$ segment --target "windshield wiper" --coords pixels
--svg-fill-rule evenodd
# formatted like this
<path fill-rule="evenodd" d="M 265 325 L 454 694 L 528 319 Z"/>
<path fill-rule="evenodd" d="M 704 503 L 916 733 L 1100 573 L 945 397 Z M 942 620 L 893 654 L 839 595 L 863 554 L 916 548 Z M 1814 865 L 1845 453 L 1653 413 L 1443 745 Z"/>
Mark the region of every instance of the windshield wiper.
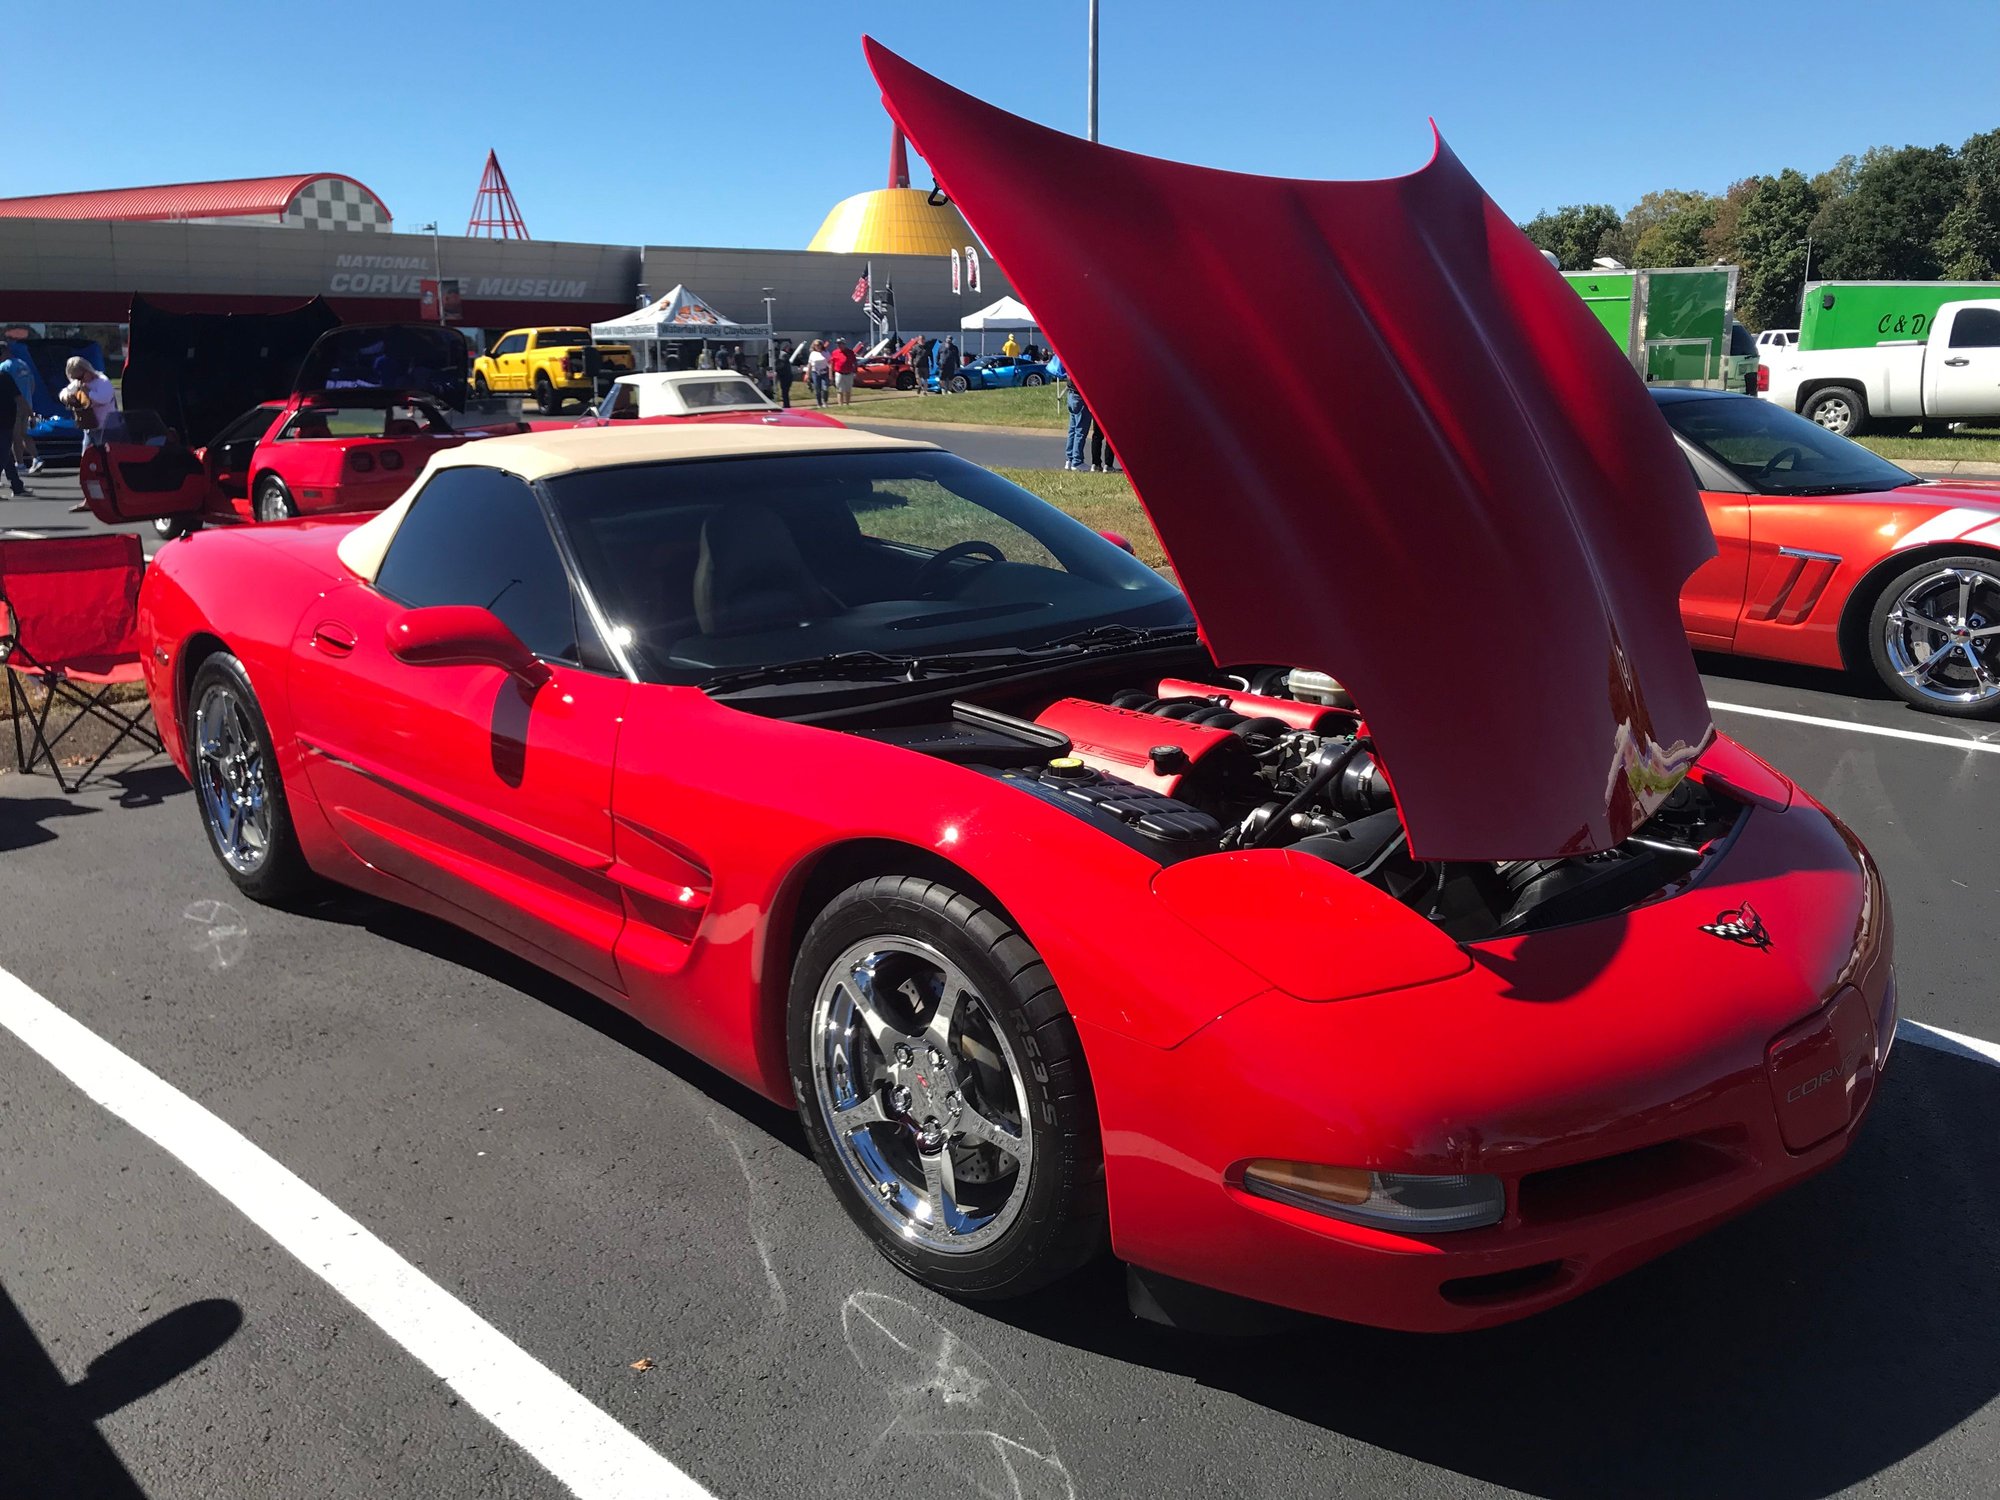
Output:
<path fill-rule="evenodd" d="M 1063 648 L 1085 647 L 1114 649 L 1132 645 L 1159 645 L 1195 640 L 1198 634 L 1193 626 L 1138 627 L 1115 622 L 1100 625 L 1042 643 L 1036 650 L 1041 651 Z"/>
<path fill-rule="evenodd" d="M 865 677 L 914 682 L 934 674 L 950 674 L 1021 659 L 1030 654 L 1010 646 L 996 650 L 934 655 L 899 655 L 870 650 L 854 650 L 730 671 L 702 680 L 699 686 L 708 691 L 725 691 L 743 687 L 822 678 Z"/>

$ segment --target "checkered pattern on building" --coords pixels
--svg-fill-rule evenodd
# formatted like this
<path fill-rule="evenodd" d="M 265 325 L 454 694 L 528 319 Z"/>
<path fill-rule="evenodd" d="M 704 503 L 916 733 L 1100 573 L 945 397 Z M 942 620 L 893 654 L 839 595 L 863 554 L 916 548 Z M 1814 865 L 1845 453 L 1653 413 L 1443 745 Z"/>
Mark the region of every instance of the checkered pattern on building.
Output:
<path fill-rule="evenodd" d="M 389 216 L 377 200 L 357 184 L 338 178 L 320 178 L 307 183 L 286 206 L 285 221 L 301 223 L 308 228 L 338 230 L 386 230 L 390 223 Z"/>

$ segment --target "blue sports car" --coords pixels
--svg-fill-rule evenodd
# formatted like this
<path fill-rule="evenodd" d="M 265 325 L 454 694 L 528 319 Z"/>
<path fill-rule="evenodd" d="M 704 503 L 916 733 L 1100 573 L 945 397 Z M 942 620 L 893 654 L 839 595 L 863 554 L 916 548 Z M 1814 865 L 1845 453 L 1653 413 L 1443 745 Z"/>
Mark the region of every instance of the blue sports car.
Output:
<path fill-rule="evenodd" d="M 951 390 L 983 389 L 1043 386 L 1050 378 L 1046 363 L 1019 356 L 996 355 L 975 357 L 962 364 L 950 383 Z M 929 378 L 929 387 L 933 392 L 941 389 L 938 376 L 934 374 Z"/>

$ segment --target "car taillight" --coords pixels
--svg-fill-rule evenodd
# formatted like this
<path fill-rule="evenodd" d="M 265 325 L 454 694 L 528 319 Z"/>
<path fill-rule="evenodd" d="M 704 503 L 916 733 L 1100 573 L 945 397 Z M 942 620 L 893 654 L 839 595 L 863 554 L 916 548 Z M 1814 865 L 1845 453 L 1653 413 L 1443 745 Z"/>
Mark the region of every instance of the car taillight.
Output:
<path fill-rule="evenodd" d="M 1760 364 L 1757 373 L 1757 389 L 1761 392 L 1767 392 L 1770 388 L 1770 370 L 1768 366 Z"/>
<path fill-rule="evenodd" d="M 386 471 L 399 470 L 403 465 L 404 460 L 402 454 L 394 449 L 383 452 L 379 459 L 380 467 Z"/>
<path fill-rule="evenodd" d="M 371 454 L 364 450 L 352 450 L 349 455 L 349 466 L 356 472 L 365 473 L 373 471 L 375 467 L 375 460 Z"/>

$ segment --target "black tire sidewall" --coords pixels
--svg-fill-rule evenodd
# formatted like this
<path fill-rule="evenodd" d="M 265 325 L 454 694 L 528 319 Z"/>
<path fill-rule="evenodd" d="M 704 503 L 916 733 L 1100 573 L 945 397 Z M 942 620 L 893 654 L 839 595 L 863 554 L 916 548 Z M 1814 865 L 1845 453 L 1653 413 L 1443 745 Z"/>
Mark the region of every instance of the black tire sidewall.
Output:
<path fill-rule="evenodd" d="M 1977 704 L 1951 704 L 1927 698 L 1900 677 L 1888 658 L 1882 635 L 1887 616 L 1902 592 L 1919 577 L 1949 567 L 1975 568 L 1990 573 L 2000 572 L 2000 558 L 1970 554 L 1937 557 L 1914 565 L 1886 582 L 1868 613 L 1868 658 L 1879 681 L 1897 698 L 1923 711 L 1946 717 L 1980 719 L 2000 717 L 2000 701 Z"/>
<path fill-rule="evenodd" d="M 1099 1252 L 1104 1236 L 1102 1158 L 1095 1104 L 1075 1027 L 1032 949 L 1004 919 L 947 886 L 916 877 L 879 877 L 849 888 L 824 908 L 806 933 L 792 976 L 787 1019 L 788 1059 L 798 1109 L 815 1157 L 843 1207 L 884 1256 L 905 1273 L 941 1292 L 971 1300 L 1020 1296 L 1066 1274 Z M 959 966 L 980 992 L 1021 1067 L 1035 1134 L 1025 1200 L 1014 1223 L 993 1243 L 968 1254 L 947 1256 L 904 1241 L 866 1204 L 842 1162 L 820 1111 L 813 1075 L 811 1020 L 819 982 L 832 962 L 852 944 L 876 935 L 895 935 L 930 943 Z M 1027 965 L 1008 972 L 1024 956 Z"/>
<path fill-rule="evenodd" d="M 561 394 L 555 390 L 552 383 L 545 374 L 538 374 L 535 380 L 534 391 L 539 411 L 545 415 L 559 415 L 563 402 Z"/>
<path fill-rule="evenodd" d="M 236 870 L 224 859 L 209 821 L 198 780 L 196 787 L 196 810 L 207 843 L 220 868 L 240 892 L 263 904 L 281 905 L 308 889 L 313 881 L 290 815 L 289 805 L 271 737 L 257 695 L 240 660 L 224 650 L 205 658 L 193 674 L 183 711 L 183 737 L 192 773 L 199 778 L 195 741 L 197 711 L 205 692 L 217 682 L 225 682 L 234 690 L 244 707 L 265 765 L 266 796 L 271 813 L 270 843 L 265 861 L 250 875 Z"/>

